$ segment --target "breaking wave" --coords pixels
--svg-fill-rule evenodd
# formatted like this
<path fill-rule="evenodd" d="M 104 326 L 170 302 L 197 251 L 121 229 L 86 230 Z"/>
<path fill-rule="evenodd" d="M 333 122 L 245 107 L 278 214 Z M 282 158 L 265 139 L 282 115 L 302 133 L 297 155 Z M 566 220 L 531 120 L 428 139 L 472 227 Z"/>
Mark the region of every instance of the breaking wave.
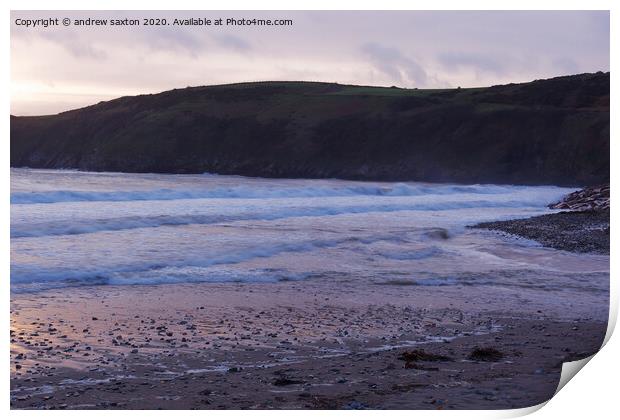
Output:
<path fill-rule="evenodd" d="M 541 207 L 541 203 L 536 200 L 477 200 L 473 201 L 443 201 L 438 203 L 428 202 L 408 204 L 358 206 L 295 207 L 278 210 L 273 209 L 259 210 L 246 213 L 230 214 L 205 214 L 142 216 L 132 216 L 128 217 L 75 220 L 67 219 L 42 223 L 11 223 L 11 238 L 18 238 L 85 234 L 103 231 L 115 231 L 166 226 L 201 225 L 249 220 L 258 221 L 269 221 L 287 218 L 333 216 L 349 214 L 374 213 L 390 213 L 402 211 L 437 211 L 482 208 L 532 208 Z"/>
<path fill-rule="evenodd" d="M 359 196 L 372 196 L 395 197 L 461 194 L 479 194 L 483 195 L 496 194 L 506 194 L 528 190 L 548 193 L 552 190 L 557 191 L 557 187 L 531 187 L 488 185 L 473 185 L 469 186 L 451 185 L 411 185 L 403 183 L 398 183 L 389 186 L 365 185 L 342 187 L 335 186 L 331 187 L 324 186 L 292 187 L 275 186 L 266 188 L 262 187 L 237 186 L 233 187 L 220 187 L 208 189 L 164 189 L 133 191 L 73 191 L 69 190 L 30 192 L 15 192 L 11 194 L 11 204 L 27 204 L 71 202 L 127 201 L 174 200 L 189 199 L 228 198 L 259 199 L 264 198 L 336 197 Z"/>
<path fill-rule="evenodd" d="M 338 278 L 338 271 L 347 279 L 367 276 L 409 284 L 432 286 L 455 284 L 451 272 L 464 270 L 463 264 L 474 255 L 476 263 L 492 267 L 509 261 L 472 248 L 472 238 L 486 245 L 487 239 L 464 232 L 466 224 L 549 213 L 546 206 L 572 190 L 550 186 L 538 187 L 501 185 L 459 185 L 416 183 L 359 182 L 336 180 L 283 180 L 214 176 L 202 176 L 76 173 L 64 171 L 11 170 L 11 292 L 27 292 L 75 286 L 216 282 L 269 282 L 311 279 L 321 275 L 330 281 Z M 521 261 L 512 264 L 521 268 Z"/>

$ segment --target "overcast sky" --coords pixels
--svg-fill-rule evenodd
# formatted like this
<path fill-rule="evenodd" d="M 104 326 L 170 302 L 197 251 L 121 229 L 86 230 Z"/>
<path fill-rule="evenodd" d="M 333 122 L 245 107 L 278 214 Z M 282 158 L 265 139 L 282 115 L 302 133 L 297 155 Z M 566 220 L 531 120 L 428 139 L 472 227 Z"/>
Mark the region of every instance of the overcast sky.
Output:
<path fill-rule="evenodd" d="M 31 115 L 55 113 L 126 95 L 157 92 L 180 87 L 262 80 L 301 80 L 424 88 L 484 86 L 586 72 L 609 71 L 609 12 L 582 11 L 480 12 L 473 11 L 375 12 L 169 12 L 12 12 L 11 41 L 11 113 L 17 115 Z M 265 27 L 181 27 L 172 25 L 161 27 L 67 27 L 29 28 L 15 25 L 16 19 L 34 19 L 46 17 L 72 18 L 124 18 L 165 17 L 171 23 L 174 18 L 281 18 L 293 20 L 293 26 Z"/>

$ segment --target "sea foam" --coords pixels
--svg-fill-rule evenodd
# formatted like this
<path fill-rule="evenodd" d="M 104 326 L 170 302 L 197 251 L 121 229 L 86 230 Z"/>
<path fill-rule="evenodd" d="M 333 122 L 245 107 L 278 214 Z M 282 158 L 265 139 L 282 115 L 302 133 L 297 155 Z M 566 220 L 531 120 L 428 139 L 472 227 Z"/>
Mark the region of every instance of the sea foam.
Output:
<path fill-rule="evenodd" d="M 71 202 L 127 201 L 166 200 L 222 198 L 258 199 L 265 198 L 333 197 L 372 196 L 396 197 L 461 194 L 485 195 L 494 194 L 508 194 L 520 191 L 527 187 L 504 186 L 498 185 L 474 185 L 470 186 L 450 185 L 413 185 L 402 183 L 397 183 L 390 186 L 378 185 L 342 187 L 338 186 L 330 187 L 312 186 L 304 187 L 250 187 L 246 186 L 228 187 L 218 187 L 207 189 L 165 189 L 122 191 L 102 191 L 68 190 L 13 192 L 11 196 L 11 204 L 25 204 Z M 542 191 L 556 188 L 553 187 L 534 187 Z"/>
<path fill-rule="evenodd" d="M 434 271 L 449 269 L 462 270 L 464 262 L 475 261 L 475 267 L 486 264 L 492 269 L 503 268 L 508 262 L 475 246 L 479 234 L 473 242 L 464 226 L 472 223 L 549 213 L 546 206 L 572 190 L 550 186 L 464 185 L 413 183 L 360 182 L 336 180 L 278 180 L 206 175 L 106 174 L 18 169 L 11 172 L 11 291 L 26 292 L 73 286 L 214 282 L 269 282 L 318 278 L 334 280 L 339 272 L 347 279 L 368 277 L 422 285 L 419 278 L 444 279 L 451 276 Z M 447 233 L 431 236 L 428 229 Z M 428 287 L 446 283 L 433 280 Z"/>

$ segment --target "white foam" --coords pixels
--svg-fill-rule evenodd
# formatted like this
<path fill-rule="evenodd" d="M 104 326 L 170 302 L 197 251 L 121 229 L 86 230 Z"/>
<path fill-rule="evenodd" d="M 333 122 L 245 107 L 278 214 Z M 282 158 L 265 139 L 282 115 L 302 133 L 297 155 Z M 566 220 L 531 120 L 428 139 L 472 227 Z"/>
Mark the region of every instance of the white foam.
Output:
<path fill-rule="evenodd" d="M 494 200 L 470 199 L 431 201 L 423 200 L 404 203 L 361 205 L 344 205 L 340 203 L 329 206 L 321 206 L 316 203 L 306 203 L 306 206 L 280 206 L 276 203 L 267 203 L 273 206 L 259 206 L 249 211 L 246 207 L 215 210 L 205 208 L 205 214 L 194 214 L 152 215 L 116 217 L 107 216 L 102 208 L 100 217 L 87 219 L 71 218 L 63 218 L 59 220 L 49 220 L 41 223 L 31 220 L 25 222 L 13 221 L 11 225 L 11 238 L 39 237 L 44 236 L 85 234 L 103 231 L 114 231 L 165 226 L 200 225 L 247 220 L 266 221 L 299 217 L 314 217 L 369 213 L 389 213 L 405 211 L 414 211 L 437 212 L 464 209 L 493 209 L 528 208 L 533 211 L 542 207 L 541 203 L 547 203 L 547 200 L 536 197 L 515 199 L 511 196 L 501 195 Z"/>
<path fill-rule="evenodd" d="M 526 190 L 547 192 L 558 189 L 554 187 L 531 187 L 488 185 L 473 185 L 469 186 L 453 185 L 436 185 L 396 183 L 390 185 L 369 183 L 368 185 L 340 186 L 285 186 L 279 185 L 271 187 L 238 186 L 226 187 L 216 187 L 208 189 L 166 189 L 123 191 L 100 191 L 66 190 L 15 192 L 11 193 L 11 204 L 24 204 L 74 202 L 123 201 L 154 201 L 188 199 L 233 198 L 254 199 L 271 198 L 329 197 L 374 196 L 385 197 L 464 194 L 482 195 L 507 194 Z"/>
<path fill-rule="evenodd" d="M 31 264 L 11 263 L 11 289 L 14 292 L 35 291 L 68 286 L 101 285 L 109 284 L 116 285 L 177 283 L 194 282 L 270 282 L 296 280 L 302 280 L 312 273 L 298 273 L 269 269 L 246 269 L 233 267 L 236 264 L 260 258 L 266 258 L 285 253 L 309 252 L 323 248 L 329 248 L 349 240 L 348 238 L 336 241 L 311 241 L 291 244 L 259 245 L 253 248 L 241 249 L 235 252 L 216 251 L 202 258 L 191 256 L 183 260 L 169 261 L 162 265 L 139 261 L 124 266 L 111 268 L 103 266 L 78 269 L 67 267 L 41 268 Z"/>
<path fill-rule="evenodd" d="M 417 270 L 427 272 L 428 286 L 452 284 L 448 273 L 436 272 L 446 264 L 456 264 L 455 271 L 461 270 L 462 256 L 488 264 L 505 264 L 505 259 L 495 260 L 459 239 L 466 224 L 512 217 L 524 217 L 549 212 L 546 206 L 573 189 L 549 187 L 360 182 L 336 180 L 279 180 L 207 175 L 99 174 L 69 171 L 40 171 L 19 169 L 11 171 L 11 288 L 15 293 L 71 286 L 214 282 L 269 282 L 305 279 L 335 272 L 351 276 L 398 272 L 406 279 L 419 278 Z M 450 230 L 449 239 L 440 239 L 421 233 L 436 228 Z"/>

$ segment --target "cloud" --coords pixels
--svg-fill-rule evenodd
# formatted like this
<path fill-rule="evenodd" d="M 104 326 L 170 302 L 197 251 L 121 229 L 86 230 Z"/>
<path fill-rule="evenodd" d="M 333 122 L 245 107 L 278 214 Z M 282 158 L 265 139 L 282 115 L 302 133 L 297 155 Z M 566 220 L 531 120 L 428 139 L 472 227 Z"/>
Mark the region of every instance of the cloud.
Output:
<path fill-rule="evenodd" d="M 222 47 L 240 52 L 246 52 L 252 49 L 252 46 L 246 41 L 236 36 L 228 34 L 221 35 L 217 35 L 212 37 L 218 45 Z"/>
<path fill-rule="evenodd" d="M 44 38 L 49 41 L 55 43 L 63 48 L 76 58 L 88 58 L 101 60 L 107 58 L 107 53 L 103 50 L 96 47 L 91 43 L 86 42 L 83 40 L 72 31 L 59 31 L 53 32 L 46 33 Z"/>
<path fill-rule="evenodd" d="M 376 69 L 395 81 L 401 84 L 412 85 L 419 87 L 424 87 L 428 85 L 428 76 L 424 68 L 413 59 L 405 56 L 401 52 L 395 48 L 386 47 L 373 43 L 368 43 L 362 46 L 362 52 L 369 58 L 371 63 Z"/>
<path fill-rule="evenodd" d="M 141 33 L 141 39 L 136 42 L 138 45 L 143 44 L 147 45 L 151 50 L 156 52 L 161 51 L 167 51 L 185 54 L 195 57 L 199 56 L 204 50 L 205 46 L 204 37 L 202 38 L 193 33 L 180 28 L 159 27 L 149 32 Z"/>
<path fill-rule="evenodd" d="M 500 76 L 506 74 L 506 64 L 501 62 L 501 58 L 496 55 L 492 56 L 488 54 L 464 53 L 460 52 L 451 52 L 447 53 L 438 54 L 438 62 L 448 71 L 457 71 L 462 68 L 470 68 L 477 72 L 491 73 Z"/>
<path fill-rule="evenodd" d="M 116 96 L 158 92 L 178 87 L 263 80 L 312 80 L 364 85 L 392 85 L 427 88 L 487 86 L 513 82 L 522 82 L 568 74 L 609 70 L 609 11 L 250 11 L 245 12 L 205 11 L 11 11 L 11 107 L 14 114 L 56 113 L 71 107 L 83 106 Z M 35 19 L 53 17 L 118 19 L 166 18 L 170 21 L 190 17 L 223 18 L 241 15 L 258 19 L 291 18 L 294 26 L 262 26 L 208 27 L 200 26 L 68 27 L 28 28 L 15 24 L 17 18 Z"/>

